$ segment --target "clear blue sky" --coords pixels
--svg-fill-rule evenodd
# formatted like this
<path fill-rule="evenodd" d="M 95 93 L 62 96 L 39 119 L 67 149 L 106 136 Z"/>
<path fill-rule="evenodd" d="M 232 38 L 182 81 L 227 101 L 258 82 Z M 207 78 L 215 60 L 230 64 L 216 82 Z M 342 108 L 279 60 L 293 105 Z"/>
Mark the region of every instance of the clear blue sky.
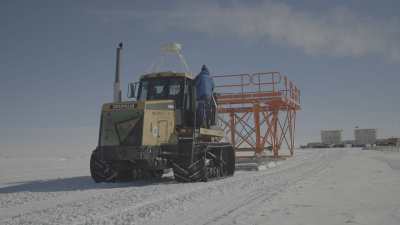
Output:
<path fill-rule="evenodd" d="M 204 1 L 200 2 L 180 1 L 110 1 L 14 1 L 2 0 L 0 6 L 0 153 L 32 149 L 57 148 L 62 151 L 74 148 L 84 151 L 93 149 L 96 144 L 100 107 L 102 103 L 112 100 L 112 85 L 115 62 L 115 46 L 120 41 L 124 41 L 122 73 L 125 93 L 126 83 L 137 79 L 139 75 L 145 72 L 158 54 L 159 45 L 176 40 L 184 45 L 184 53 L 192 71 L 197 72 L 203 64 L 207 64 L 213 74 L 270 71 L 279 71 L 295 82 L 302 92 L 302 109 L 298 114 L 297 145 L 319 140 L 320 129 L 344 129 L 344 139 L 351 139 L 353 127 L 378 128 L 378 136 L 400 136 L 399 72 L 400 66 L 400 34 L 399 1 L 294 1 Z"/>

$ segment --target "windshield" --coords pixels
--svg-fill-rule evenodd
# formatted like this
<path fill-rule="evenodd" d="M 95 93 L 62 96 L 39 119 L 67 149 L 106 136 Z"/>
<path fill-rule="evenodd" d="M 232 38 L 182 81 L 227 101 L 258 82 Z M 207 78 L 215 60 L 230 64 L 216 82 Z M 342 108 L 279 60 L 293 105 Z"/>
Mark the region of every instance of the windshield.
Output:
<path fill-rule="evenodd" d="M 184 82 L 183 78 L 154 78 L 152 79 L 142 80 L 140 84 L 139 92 L 138 97 L 139 100 L 146 100 L 167 99 L 171 99 L 175 100 L 176 106 L 179 107 L 182 105 L 183 87 L 182 83 Z"/>

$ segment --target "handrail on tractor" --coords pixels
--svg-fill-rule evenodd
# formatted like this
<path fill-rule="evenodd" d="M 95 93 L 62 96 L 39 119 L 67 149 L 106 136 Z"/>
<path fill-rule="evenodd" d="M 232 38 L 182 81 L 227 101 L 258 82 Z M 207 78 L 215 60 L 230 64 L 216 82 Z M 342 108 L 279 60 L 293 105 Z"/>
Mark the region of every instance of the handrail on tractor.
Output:
<path fill-rule="evenodd" d="M 239 84 L 232 84 L 216 85 L 217 89 L 219 87 L 239 87 L 250 86 L 252 84 L 251 79 L 251 75 L 249 74 L 235 74 L 231 75 L 218 75 L 212 76 L 213 80 L 215 78 L 229 78 L 240 77 L 241 81 L 241 83 Z M 245 82 L 244 83 L 244 78 L 247 78 L 247 81 Z"/>
<path fill-rule="evenodd" d="M 253 84 L 258 86 L 258 91 L 261 92 L 261 87 L 263 86 L 272 85 L 272 92 L 275 92 L 275 86 L 279 84 L 281 81 L 281 76 L 279 72 L 261 72 L 259 73 L 253 73 L 251 77 L 252 77 L 252 82 Z M 265 77 L 269 75 L 270 75 L 271 82 L 262 82 L 261 77 L 265 76 Z M 256 84 L 255 78 L 257 79 L 258 77 L 258 81 Z M 275 79 L 276 76 L 280 79 L 278 80 Z"/>
<path fill-rule="evenodd" d="M 258 72 L 260 73 L 244 74 L 222 75 L 216 75 L 212 77 L 216 83 L 215 87 L 221 89 L 233 91 L 234 88 L 241 88 L 241 91 L 237 90 L 236 94 L 241 94 L 264 93 L 278 93 L 296 103 L 300 104 L 300 91 L 286 76 L 282 75 L 278 72 Z M 233 93 L 223 92 L 219 92 L 219 95 L 230 94 L 235 94 Z"/>

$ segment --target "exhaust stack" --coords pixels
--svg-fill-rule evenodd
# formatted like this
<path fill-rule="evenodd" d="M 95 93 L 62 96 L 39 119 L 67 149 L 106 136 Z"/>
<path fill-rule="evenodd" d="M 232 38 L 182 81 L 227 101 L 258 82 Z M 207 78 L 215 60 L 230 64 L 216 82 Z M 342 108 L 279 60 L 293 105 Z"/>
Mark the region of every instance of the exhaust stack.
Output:
<path fill-rule="evenodd" d="M 123 42 L 119 43 L 117 50 L 116 63 L 116 68 L 114 85 L 113 89 L 114 93 L 113 94 L 114 98 L 114 102 L 121 102 L 122 100 L 122 94 L 120 84 L 120 56 L 123 45 L 122 43 Z"/>

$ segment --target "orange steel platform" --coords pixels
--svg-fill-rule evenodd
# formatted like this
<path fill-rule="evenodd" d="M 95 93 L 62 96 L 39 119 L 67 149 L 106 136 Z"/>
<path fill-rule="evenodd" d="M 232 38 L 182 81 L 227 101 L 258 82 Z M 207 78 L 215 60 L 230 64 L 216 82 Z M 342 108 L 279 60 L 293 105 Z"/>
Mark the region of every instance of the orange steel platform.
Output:
<path fill-rule="evenodd" d="M 285 144 L 292 157 L 294 150 L 294 142 L 296 113 L 300 108 L 300 91 L 292 82 L 278 72 L 268 72 L 264 73 L 243 74 L 229 75 L 217 75 L 212 77 L 216 85 L 215 90 L 216 94 L 215 98 L 218 112 L 218 121 L 224 129 L 226 138 L 235 148 L 236 150 L 253 149 L 257 155 L 261 155 L 265 149 L 272 150 L 274 158 L 279 158 L 279 151 Z"/>

